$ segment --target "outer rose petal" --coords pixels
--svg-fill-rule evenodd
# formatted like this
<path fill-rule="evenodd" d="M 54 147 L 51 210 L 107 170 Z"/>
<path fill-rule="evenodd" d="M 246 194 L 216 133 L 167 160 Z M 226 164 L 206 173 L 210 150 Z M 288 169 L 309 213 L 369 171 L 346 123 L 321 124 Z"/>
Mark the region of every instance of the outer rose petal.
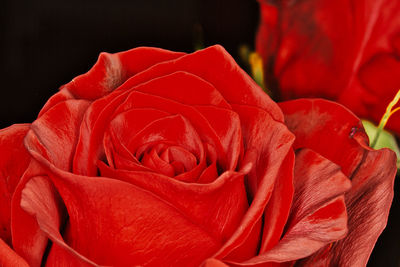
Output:
<path fill-rule="evenodd" d="M 70 226 L 67 230 L 67 241 L 76 251 L 98 263 L 108 265 L 132 266 L 137 265 L 147 265 L 151 266 L 172 265 L 197 266 L 205 258 L 211 255 L 221 245 L 209 233 L 180 213 L 176 208 L 149 192 L 133 185 L 113 179 L 99 177 L 95 179 L 90 177 L 78 176 L 61 170 L 48 163 L 45 159 L 36 152 L 31 153 L 49 170 L 50 176 L 60 193 L 68 210 Z M 69 261 L 68 257 L 60 260 Z M 61 253 L 59 257 L 67 254 Z M 64 249 L 72 249 L 64 246 Z"/>
<path fill-rule="evenodd" d="M 29 267 L 28 263 L 20 256 L 13 250 L 0 238 L 0 265 L 3 267 L 16 267 L 14 266 L 23 267 Z"/>
<path fill-rule="evenodd" d="M 106 95 L 123 83 L 130 77 L 160 62 L 177 58 L 183 56 L 185 53 L 174 52 L 157 48 L 141 47 L 114 54 L 105 53 L 101 53 L 95 65 L 86 73 L 75 78 L 69 83 L 63 86 L 65 88 L 73 94 L 76 98 L 80 98 L 92 100 L 99 98 Z"/>
<path fill-rule="evenodd" d="M 224 263 L 216 259 L 212 258 L 208 259 L 202 263 L 201 267 L 229 267 L 229 265 L 227 265 Z"/>
<path fill-rule="evenodd" d="M 294 137 L 288 130 L 283 123 L 275 121 L 269 113 L 262 109 L 245 105 L 235 105 L 231 105 L 238 114 L 241 120 L 245 154 L 241 164 L 251 164 L 252 167 L 246 181 L 251 205 L 244 217 L 239 228 L 214 256 L 215 258 L 220 259 L 230 258 L 237 259 L 248 258 L 254 255 L 248 250 L 242 250 L 241 247 L 245 245 L 250 246 L 246 242 L 248 239 L 253 237 L 252 232 L 261 219 L 266 206 L 271 197 L 276 180 L 284 175 L 288 175 L 285 180 L 291 183 L 292 171 L 283 171 L 283 168 L 293 169 L 293 165 L 285 166 L 283 164 L 288 154 L 292 153 L 291 148 Z M 287 212 L 288 206 L 283 205 L 283 217 Z M 284 196 L 291 200 L 291 194 Z M 246 255 L 243 252 L 249 253 Z M 237 254 L 238 250 L 240 254 Z"/>
<path fill-rule="evenodd" d="M 276 103 L 271 100 L 252 79 L 241 69 L 230 55 L 226 51 L 221 45 L 214 45 L 191 54 L 188 54 L 177 59 L 160 63 L 134 76 L 119 88 L 119 90 L 125 90 L 137 85 L 155 78 L 167 75 L 177 71 L 182 71 L 194 74 L 213 85 L 230 104 L 235 104 L 252 105 L 267 110 L 273 118 L 279 121 L 283 119 L 281 111 L 277 108 Z"/>
<path fill-rule="evenodd" d="M 396 172 L 396 154 L 388 149 L 374 150 L 368 147 L 368 139 L 358 118 L 342 106 L 335 103 L 323 100 L 302 99 L 280 103 L 280 105 L 285 114 L 286 123 L 291 131 L 295 133 L 297 138 L 295 145 L 299 147 L 308 147 L 312 149 L 341 166 L 343 173 L 352 180 L 352 188 L 346 195 L 346 205 L 349 219 L 348 223 L 349 233 L 343 240 L 334 243 L 329 253 L 321 253 L 314 256 L 310 261 L 343 266 L 360 266 L 365 265 L 376 241 L 386 224 L 393 195 L 393 185 Z"/>
<path fill-rule="evenodd" d="M 12 237 L 13 249 L 27 261 L 29 265 L 35 267 L 41 265 L 42 260 L 48 241 L 47 237 L 40 229 L 35 218 L 31 213 L 27 213 L 21 206 L 22 197 L 22 191 L 24 190 L 25 186 L 30 179 L 41 173 L 41 168 L 32 160 L 30 164 L 21 180 L 13 196 L 12 203 Z M 54 194 L 49 187 L 44 187 L 36 194 L 44 196 L 50 203 L 54 203 Z M 54 212 L 58 212 L 56 209 Z"/>
<path fill-rule="evenodd" d="M 21 205 L 22 209 L 34 217 L 41 231 L 49 238 L 53 241 L 54 246 L 61 246 L 69 253 L 68 258 L 72 258 L 71 261 L 77 263 L 93 266 L 95 264 L 66 245 L 60 233 L 60 228 L 65 218 L 62 218 L 61 210 L 64 208 L 60 202 L 60 198 L 56 192 L 53 184 L 50 182 L 48 177 L 40 176 L 36 176 L 29 179 L 22 191 L 21 198 Z"/>
<path fill-rule="evenodd" d="M 129 79 L 117 89 L 104 98 L 100 99 L 93 104 L 91 109 L 88 113 L 83 124 L 82 137 L 78 144 L 77 154 L 86 153 L 91 153 L 82 157 L 75 157 L 74 162 L 74 172 L 86 175 L 94 175 L 96 171 L 94 159 L 101 153 L 99 136 L 103 132 L 110 115 L 125 99 L 129 91 L 137 86 L 143 85 L 148 82 L 152 82 L 161 77 L 165 77 L 176 72 L 186 72 L 194 75 L 214 86 L 225 99 L 228 103 L 246 104 L 256 106 L 266 110 L 275 120 L 282 121 L 283 116 L 280 110 L 277 106 L 261 89 L 236 63 L 233 59 L 222 47 L 217 45 L 181 57 L 176 59 L 163 62 L 155 65 L 133 76 Z M 230 77 L 228 80 L 223 77 Z M 179 86 L 179 88 L 184 88 L 184 86 Z M 125 53 L 129 54 L 129 50 Z"/>
<path fill-rule="evenodd" d="M 237 228 L 248 207 L 247 198 L 243 180 L 244 173 L 239 173 L 231 171 L 227 171 L 211 182 L 207 184 L 186 183 L 158 174 L 146 172 L 133 172 L 122 170 L 114 170 L 100 165 L 101 174 L 108 177 L 125 181 L 153 193 L 171 204 L 184 214 L 192 221 L 200 225 L 210 233 L 215 238 L 223 242 L 227 240 Z"/>
<path fill-rule="evenodd" d="M 0 239 L 4 240 L 4 243 L 11 244 L 11 232 L 10 228 L 11 212 L 11 199 L 16 187 L 19 182 L 29 163 L 30 159 L 30 155 L 23 145 L 23 140 L 26 134 L 29 129 L 30 125 L 26 124 L 17 124 L 1 130 L 0 131 Z"/>
<path fill-rule="evenodd" d="M 285 227 L 286 229 L 282 238 L 276 246 L 247 261 L 240 263 L 232 263 L 238 266 L 257 266 L 271 262 L 291 262 L 305 257 L 310 255 L 331 242 L 337 241 L 345 235 L 347 231 L 347 215 L 344 200 L 344 193 L 352 186 L 347 177 L 342 174 L 339 167 L 311 150 L 307 149 L 303 149 L 296 152 L 296 162 L 294 174 L 294 182 L 295 192 L 291 209 L 290 217 Z"/>
<path fill-rule="evenodd" d="M 58 103 L 44 113 L 35 121 L 31 124 L 31 130 L 27 135 L 25 142 L 27 149 L 34 149 L 39 152 L 58 167 L 64 170 L 72 171 L 72 161 L 78 139 L 81 122 L 89 104 L 89 102 L 85 100 L 77 100 L 73 99 Z"/>
<path fill-rule="evenodd" d="M 268 86 L 278 91 L 284 99 L 304 97 L 323 97 L 337 101 L 348 107 L 360 117 L 373 119 L 378 123 L 388 103 L 394 96 L 400 81 L 397 68 L 393 68 L 392 62 L 375 60 L 382 54 L 387 54 L 398 61 L 398 46 L 396 39 L 400 31 L 400 2 L 388 0 L 344 0 L 272 1 L 260 0 L 262 17 L 257 39 L 257 50 L 263 57 L 266 64 L 265 73 Z M 400 134 L 399 122 L 400 116 L 396 116 L 389 121 L 388 127 Z M 370 79 L 364 79 L 366 68 L 370 70 L 379 70 L 368 77 L 375 77 L 380 83 L 376 83 Z M 383 70 L 390 79 L 384 79 Z M 381 97 L 383 91 L 385 96 Z"/>

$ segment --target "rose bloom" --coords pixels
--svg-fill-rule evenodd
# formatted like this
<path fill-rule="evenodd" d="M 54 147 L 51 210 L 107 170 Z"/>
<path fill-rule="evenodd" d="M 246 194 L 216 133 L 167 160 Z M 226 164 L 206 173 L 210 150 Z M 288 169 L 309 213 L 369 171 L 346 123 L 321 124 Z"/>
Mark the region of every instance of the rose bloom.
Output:
<path fill-rule="evenodd" d="M 259 0 L 261 14 L 261 18 L 256 41 L 256 50 L 262 56 L 265 66 L 265 76 L 268 87 L 283 100 L 305 97 L 322 97 L 336 101 L 346 106 L 362 118 L 371 120 L 378 124 L 386 108 L 400 87 L 400 1 L 386 0 L 321 0 L 293 1 Z M 392 116 L 386 127 L 400 136 L 400 111 Z"/>
<path fill-rule="evenodd" d="M 64 86 L 47 101 L 34 123 L 14 125 L 0 131 L 0 238 L 0 266 L 288 266 L 292 265 L 327 266 L 364 266 L 378 237 L 385 226 L 393 195 L 393 183 L 396 170 L 394 153 L 388 149 L 374 150 L 368 147 L 368 139 L 358 118 L 341 105 L 324 100 L 304 99 L 277 104 L 266 95 L 221 46 L 214 46 L 191 54 L 177 53 L 155 48 L 142 47 L 115 54 L 102 53 L 92 69 Z"/>

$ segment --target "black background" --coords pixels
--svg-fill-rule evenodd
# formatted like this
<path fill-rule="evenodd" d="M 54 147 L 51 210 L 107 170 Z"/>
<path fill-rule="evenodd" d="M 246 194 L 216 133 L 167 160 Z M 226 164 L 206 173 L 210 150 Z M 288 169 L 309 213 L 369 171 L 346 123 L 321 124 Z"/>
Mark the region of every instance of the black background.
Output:
<path fill-rule="evenodd" d="M 192 52 L 201 35 L 205 46 L 220 43 L 237 59 L 239 45 L 246 44 L 252 47 L 258 22 L 258 3 L 254 0 L 168 0 L 120 1 L 90 0 L 52 1 L 48 0 L 26 1 L 2 0 L 0 4 L 0 85 L 1 89 L 0 106 L 0 129 L 15 123 L 32 122 L 48 98 L 56 92 L 60 86 L 68 82 L 74 77 L 87 71 L 95 62 L 99 53 L 103 51 L 114 53 L 139 46 L 154 46 L 177 51 Z M 394 200 L 388 226 L 379 240 L 372 255 L 368 266 L 400 266 L 400 222 L 399 179 L 397 179 Z"/>

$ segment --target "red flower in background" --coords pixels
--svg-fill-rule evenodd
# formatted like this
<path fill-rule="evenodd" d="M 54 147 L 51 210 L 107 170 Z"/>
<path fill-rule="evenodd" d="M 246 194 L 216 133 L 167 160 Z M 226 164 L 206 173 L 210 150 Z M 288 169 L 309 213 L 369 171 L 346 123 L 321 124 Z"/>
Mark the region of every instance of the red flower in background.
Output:
<path fill-rule="evenodd" d="M 400 2 L 389 0 L 342 0 L 334 1 L 326 0 L 288 1 L 260 0 L 261 20 L 257 37 L 257 50 L 265 61 L 265 76 L 268 87 L 280 95 L 282 99 L 290 99 L 304 97 L 321 97 L 337 101 L 345 105 L 362 118 L 370 119 L 378 123 L 385 111 L 387 105 L 400 88 Z M 388 128 L 400 135 L 400 113 L 396 113 L 389 121 Z"/>
<path fill-rule="evenodd" d="M 251 266 L 265 264 L 342 265 L 358 266 L 366 263 L 377 238 L 385 226 L 393 194 L 393 181 L 396 170 L 394 153 L 387 149 L 371 150 L 359 119 L 341 105 L 323 100 L 298 100 L 277 105 L 238 66 L 222 47 L 215 46 L 191 54 L 177 53 L 154 48 L 139 48 L 111 55 L 104 53 L 89 72 L 74 79 L 49 99 L 33 124 L 15 125 L 0 131 L 0 230 L 0 265 L 5 266 L 139 266 L 218 266 L 226 264 L 237 266 Z"/>

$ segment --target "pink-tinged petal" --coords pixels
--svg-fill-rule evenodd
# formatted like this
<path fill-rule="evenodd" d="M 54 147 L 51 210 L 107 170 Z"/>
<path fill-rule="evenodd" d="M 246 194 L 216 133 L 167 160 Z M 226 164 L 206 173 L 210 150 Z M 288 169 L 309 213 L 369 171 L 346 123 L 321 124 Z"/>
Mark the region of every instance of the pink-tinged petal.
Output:
<path fill-rule="evenodd" d="M 281 111 L 273 101 L 262 90 L 237 64 L 221 45 L 215 45 L 181 57 L 173 60 L 162 62 L 153 66 L 145 71 L 137 74 L 120 87 L 118 90 L 125 90 L 144 82 L 179 71 L 191 73 L 199 77 L 213 85 L 226 100 L 229 104 L 240 104 L 256 106 L 266 110 L 275 120 L 282 121 L 283 117 Z"/>
<path fill-rule="evenodd" d="M 29 267 L 28 263 L 20 256 L 13 250 L 9 247 L 7 243 L 5 243 L 0 237 L 0 265 L 3 267 Z"/>
<path fill-rule="evenodd" d="M 234 264 L 240 266 L 255 266 L 271 262 L 288 262 L 303 258 L 308 256 L 329 244 L 344 237 L 347 231 L 347 216 L 344 198 L 345 192 L 349 190 L 351 186 L 350 180 L 340 171 L 340 167 L 311 150 L 307 149 L 303 149 L 296 153 L 296 159 L 294 175 L 294 196 L 289 218 L 284 235 L 277 245 L 245 262 Z"/>
<path fill-rule="evenodd" d="M 12 217 L 11 224 L 13 249 L 27 261 L 29 265 L 34 267 L 41 266 L 42 259 L 48 242 L 48 238 L 45 233 L 41 230 L 35 217 L 32 213 L 26 211 L 23 206 L 25 204 L 25 208 L 30 204 L 35 205 L 38 201 L 29 201 L 26 197 L 40 198 L 45 199 L 50 215 L 47 219 L 52 222 L 56 222 L 58 228 L 60 224 L 60 218 L 61 211 L 59 206 L 57 206 L 56 196 L 52 186 L 49 184 L 44 183 L 39 187 L 35 181 L 43 179 L 41 175 L 44 173 L 43 169 L 39 166 L 35 160 L 32 160 L 22 178 L 16 189 L 12 199 Z M 30 189 L 25 189 L 28 182 L 30 185 Z M 30 179 L 35 179 L 32 183 Z"/>
<path fill-rule="evenodd" d="M 346 205 L 348 212 L 348 223 L 349 233 L 343 240 L 333 243 L 332 247 L 328 249 L 328 254 L 324 249 L 310 260 L 314 262 L 323 262 L 327 264 L 350 266 L 362 266 L 366 264 L 376 241 L 386 224 L 393 195 L 393 186 L 396 169 L 396 157 L 393 151 L 387 149 L 375 150 L 368 147 L 368 138 L 365 133 L 358 118 L 342 106 L 332 102 L 321 100 L 303 100 L 280 103 L 281 108 L 284 112 L 287 125 L 296 135 L 296 147 L 309 147 L 330 160 L 336 163 L 342 168 L 342 172 L 351 179 L 352 188 L 346 195 Z M 340 153 L 336 151 L 346 151 L 346 153 Z M 334 132 L 336 137 L 331 137 Z"/>
<path fill-rule="evenodd" d="M 254 107 L 242 105 L 232 105 L 234 111 L 238 112 L 242 125 L 242 131 L 245 155 L 241 163 L 242 167 L 249 166 L 251 170 L 246 177 L 249 199 L 251 205 L 242 220 L 240 226 L 231 237 L 220 249 L 213 257 L 219 259 L 227 257 L 234 250 L 246 243 L 254 228 L 262 217 L 266 206 L 271 197 L 276 179 L 280 176 L 283 167 L 282 164 L 288 153 L 292 153 L 291 148 L 293 143 L 294 137 L 288 130 L 284 124 L 274 120 L 272 116 L 264 110 Z M 285 166 L 285 168 L 293 168 L 293 166 Z"/>
<path fill-rule="evenodd" d="M 58 92 L 49 98 L 49 99 L 45 104 L 41 110 L 38 116 L 39 117 L 43 114 L 45 113 L 51 108 L 57 104 L 61 102 L 74 99 L 74 97 L 66 88 L 62 89 Z"/>
<path fill-rule="evenodd" d="M 95 179 L 88 177 L 75 175 L 61 170 L 50 164 L 41 156 L 35 152 L 32 153 L 48 170 L 50 177 L 59 191 L 68 211 L 70 225 L 66 230 L 67 241 L 73 249 L 98 264 L 124 266 L 145 265 L 156 266 L 165 265 L 198 266 L 206 258 L 216 251 L 220 244 L 208 231 L 183 214 L 173 205 L 150 192 L 131 184 L 114 179 L 99 177 Z"/>
<path fill-rule="evenodd" d="M 85 100 L 68 100 L 59 103 L 52 107 L 40 116 L 37 120 L 32 123 L 30 132 L 28 134 L 25 140 L 25 144 L 28 149 L 34 149 L 38 152 L 42 153 L 44 156 L 58 167 L 68 171 L 72 169 L 72 160 L 75 153 L 76 144 L 78 140 L 81 121 L 87 109 L 89 102 Z"/>
<path fill-rule="evenodd" d="M 30 127 L 28 124 L 16 124 L 7 128 L 0 130 L 0 207 L 0 238 L 6 243 L 10 245 L 11 243 L 11 231 L 10 227 L 11 213 L 11 202 L 12 196 L 18 184 L 30 161 L 30 156 L 28 152 L 24 147 L 23 140 Z"/>
<path fill-rule="evenodd" d="M 59 196 L 56 191 L 54 186 L 50 181 L 48 177 L 42 176 L 36 176 L 29 179 L 21 193 L 21 208 L 36 219 L 37 224 L 42 232 L 58 246 L 62 247 L 69 253 L 68 258 L 73 262 L 75 261 L 84 263 L 88 265 L 94 266 L 97 265 L 81 255 L 67 245 L 64 241 L 60 233 L 60 228 L 65 219 L 62 216 L 62 211 L 64 207 Z"/>
<path fill-rule="evenodd" d="M 157 63 L 181 57 L 185 53 L 178 53 L 156 48 L 144 47 L 140 47 L 126 51 L 114 54 L 105 53 L 101 53 L 95 65 L 86 73 L 75 78 L 69 83 L 63 86 L 62 89 L 66 89 L 70 92 L 77 98 L 92 100 L 102 97 L 108 94 L 123 83 L 130 77 L 148 68 Z"/>
<path fill-rule="evenodd" d="M 104 164 L 99 164 L 100 170 L 102 176 L 118 179 L 135 185 L 143 189 L 151 192 L 170 203 L 198 225 L 202 225 L 210 233 L 221 242 L 226 241 L 237 228 L 242 218 L 248 207 L 245 187 L 243 179 L 244 173 L 239 173 L 231 171 L 226 172 L 208 184 L 186 183 L 156 173 L 146 172 L 134 172 L 123 170 L 115 170 L 108 167 Z"/>

